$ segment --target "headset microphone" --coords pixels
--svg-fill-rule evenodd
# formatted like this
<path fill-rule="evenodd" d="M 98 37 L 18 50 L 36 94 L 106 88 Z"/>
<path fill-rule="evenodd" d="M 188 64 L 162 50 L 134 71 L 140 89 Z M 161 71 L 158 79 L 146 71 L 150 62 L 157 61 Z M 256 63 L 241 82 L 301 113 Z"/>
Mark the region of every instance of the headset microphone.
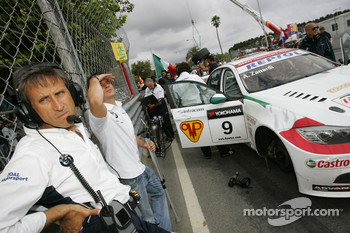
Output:
<path fill-rule="evenodd" d="M 78 120 L 81 121 L 81 116 L 73 115 L 68 115 L 66 119 L 68 123 L 73 123 Z"/>

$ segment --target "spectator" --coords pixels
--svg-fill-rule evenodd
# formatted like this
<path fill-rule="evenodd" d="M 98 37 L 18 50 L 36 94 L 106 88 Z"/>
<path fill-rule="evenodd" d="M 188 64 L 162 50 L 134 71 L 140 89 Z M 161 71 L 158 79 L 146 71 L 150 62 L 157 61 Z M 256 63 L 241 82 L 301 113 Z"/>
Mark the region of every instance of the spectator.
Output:
<path fill-rule="evenodd" d="M 299 45 L 299 48 L 302 49 L 318 54 L 335 62 L 336 61 L 333 49 L 331 44 L 328 38 L 324 36 L 321 36 L 318 32 L 318 28 L 319 28 L 316 23 L 307 23 L 305 27 L 305 31 L 306 35 Z"/>
<path fill-rule="evenodd" d="M 174 133 L 170 119 L 167 106 L 164 99 L 164 92 L 163 88 L 159 85 L 155 83 L 154 79 L 148 77 L 145 81 L 147 88 L 145 92 L 145 97 L 152 95 L 153 95 L 157 98 L 158 102 L 157 104 L 149 104 L 148 107 L 149 114 L 150 118 L 154 118 L 152 117 L 161 115 L 164 121 L 164 131 L 167 137 L 167 141 L 172 141 L 174 138 Z M 168 78 L 163 78 L 166 79 Z"/>
<path fill-rule="evenodd" d="M 208 66 L 203 66 L 203 64 L 199 64 L 202 71 L 203 72 L 209 72 L 208 74 L 210 75 L 213 70 L 218 67 L 219 67 L 218 63 L 215 60 L 215 58 L 213 54 L 212 54 L 210 55 L 209 55 L 207 59 L 205 60 L 207 60 L 206 64 L 208 64 Z"/>
<path fill-rule="evenodd" d="M 331 34 L 326 31 L 325 32 L 325 27 L 323 26 L 321 26 L 319 30 L 320 30 L 320 35 L 322 36 L 326 36 L 329 40 L 332 45 L 333 39 L 332 37 Z"/>
<path fill-rule="evenodd" d="M 139 205 L 143 219 L 149 222 L 159 224 L 159 226 L 171 232 L 171 225 L 166 198 L 165 192 L 159 179 L 150 168 L 141 163 L 138 150 L 138 146 L 155 151 L 155 146 L 153 142 L 149 145 L 141 140 L 134 132 L 134 128 L 131 120 L 128 115 L 122 107 L 122 103 L 115 100 L 115 90 L 112 84 L 114 77 L 110 74 L 102 74 L 98 75 L 93 75 L 89 80 L 88 98 L 90 106 L 89 115 L 89 121 L 93 132 L 101 143 L 107 161 L 111 166 L 118 173 L 121 183 L 131 186 L 133 190 L 137 191 L 141 196 Z M 148 199 L 149 196 L 151 200 L 151 207 Z"/>
<path fill-rule="evenodd" d="M 167 71 L 166 70 L 162 70 L 161 72 L 161 76 L 157 79 L 155 79 L 155 80 L 158 84 L 160 80 L 167 77 L 166 76 Z"/>
<path fill-rule="evenodd" d="M 158 83 L 162 86 L 163 90 L 165 88 L 163 87 L 167 84 L 171 83 L 175 81 L 170 72 L 166 72 L 166 76 L 165 77 L 160 79 Z"/>
<path fill-rule="evenodd" d="M 38 63 L 24 67 L 16 73 L 14 78 L 18 96 L 23 105 L 17 107 L 17 116 L 23 120 L 25 124 L 24 128 L 26 135 L 19 142 L 13 156 L 0 175 L 0 204 L 1 208 L 0 215 L 0 232 L 40 232 L 53 223 L 59 221 L 61 232 L 98 232 L 97 230 L 108 232 L 98 215 L 101 206 L 84 187 L 69 167 L 62 166 L 59 161 L 60 155 L 70 155 L 74 160 L 74 164 L 77 169 L 95 191 L 100 190 L 106 202 L 118 201 L 124 204 L 128 202 L 130 187 L 121 184 L 116 176 L 109 171 L 97 146 L 92 143 L 82 123 L 75 123 L 67 120 L 67 117 L 75 114 L 75 105 L 80 105 L 82 101 L 72 98 L 71 85 L 65 73 L 56 65 L 49 63 Z M 46 206 L 47 210 L 26 215 L 28 211 L 34 204 Z M 133 223 L 140 219 L 131 212 Z M 25 108 L 30 109 L 29 114 L 24 112 Z M 148 226 L 154 227 L 154 225 L 142 222 Z"/>
<path fill-rule="evenodd" d="M 177 65 L 176 68 L 177 75 L 179 76 L 177 80 L 175 81 L 194 81 L 199 83 L 206 84 L 205 83 L 202 78 L 195 74 L 190 74 L 191 70 L 190 66 L 185 62 L 184 62 Z M 199 89 L 193 86 L 195 88 L 188 88 L 188 87 L 177 90 L 182 99 L 185 99 L 186 105 L 190 105 L 188 106 L 199 104 L 201 103 Z M 233 154 L 235 152 L 229 148 L 225 145 L 219 145 L 217 147 L 222 157 Z M 212 153 L 210 146 L 204 146 L 206 147 L 201 147 L 201 150 L 206 158 L 210 160 Z"/>
<path fill-rule="evenodd" d="M 172 82 L 175 82 L 175 80 L 171 73 L 172 72 L 167 71 L 166 76 L 166 78 Z"/>

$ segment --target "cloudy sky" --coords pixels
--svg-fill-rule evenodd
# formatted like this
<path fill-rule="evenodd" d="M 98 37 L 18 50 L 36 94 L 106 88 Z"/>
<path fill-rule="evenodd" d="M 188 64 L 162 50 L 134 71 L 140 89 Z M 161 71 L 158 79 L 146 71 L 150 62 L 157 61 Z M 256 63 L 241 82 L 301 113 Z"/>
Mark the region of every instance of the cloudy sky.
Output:
<path fill-rule="evenodd" d="M 127 34 L 130 43 L 129 56 L 130 65 L 140 60 L 150 60 L 152 65 L 152 52 L 164 60 L 173 64 L 177 62 L 185 61 L 185 57 L 188 50 L 194 46 L 195 42 L 203 48 L 207 48 L 212 53 L 221 53 L 216 34 L 216 29 L 211 23 L 212 17 L 216 15 L 220 17 L 221 24 L 218 29 L 223 51 L 225 52 L 236 43 L 258 36 L 263 35 L 262 30 L 254 18 L 242 10 L 229 0 L 130 0 L 135 6 L 133 12 L 129 14 L 124 29 Z M 340 10 L 350 9 L 350 0 L 259 0 L 262 14 L 268 20 L 285 29 L 289 23 L 300 23 L 312 20 Z M 247 5 L 258 12 L 258 7 L 257 0 L 238 0 L 242 3 Z M 193 18 L 198 34 L 191 23 Z M 267 32 L 271 32 L 268 28 Z"/>

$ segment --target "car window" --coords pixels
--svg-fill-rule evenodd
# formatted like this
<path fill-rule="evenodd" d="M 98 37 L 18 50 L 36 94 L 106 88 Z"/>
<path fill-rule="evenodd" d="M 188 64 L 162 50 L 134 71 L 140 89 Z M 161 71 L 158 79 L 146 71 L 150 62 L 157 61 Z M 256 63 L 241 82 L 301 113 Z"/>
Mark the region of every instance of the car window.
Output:
<path fill-rule="evenodd" d="M 210 103 L 210 99 L 215 93 L 216 95 L 216 91 L 209 88 L 205 85 L 200 83 L 194 82 L 182 81 L 184 82 L 177 82 L 168 86 L 168 92 L 171 92 L 166 96 L 170 97 L 172 102 L 174 106 L 171 108 L 177 108 L 186 107 L 205 104 L 209 104 Z"/>
<path fill-rule="evenodd" d="M 220 80 L 221 70 L 223 69 L 219 69 L 214 71 L 213 71 L 209 78 L 208 79 L 207 84 L 212 87 L 218 90 L 220 90 Z"/>
<path fill-rule="evenodd" d="M 244 85 L 249 92 L 254 92 L 268 89 L 277 86 L 281 85 L 319 73 L 335 68 L 337 65 L 323 58 L 310 54 L 306 54 L 301 56 L 293 57 L 273 63 L 268 64 L 264 66 L 259 66 L 258 68 L 252 69 L 240 74 L 240 77 Z"/>
<path fill-rule="evenodd" d="M 233 98 L 242 98 L 243 96 L 240 89 L 235 76 L 232 70 L 226 69 L 224 72 L 223 76 L 224 84 L 224 93 Z"/>

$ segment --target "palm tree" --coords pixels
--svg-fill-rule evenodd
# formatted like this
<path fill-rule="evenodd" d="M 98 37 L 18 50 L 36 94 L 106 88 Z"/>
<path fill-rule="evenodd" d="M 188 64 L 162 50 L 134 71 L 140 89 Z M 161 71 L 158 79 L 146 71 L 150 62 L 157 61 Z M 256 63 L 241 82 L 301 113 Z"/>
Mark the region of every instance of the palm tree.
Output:
<path fill-rule="evenodd" d="M 218 40 L 220 47 L 222 55 L 223 53 L 221 43 L 219 38 L 218 29 L 218 28 L 220 24 L 220 17 L 215 15 L 212 19 L 211 22 L 214 27 L 216 27 L 216 31 Z"/>
<path fill-rule="evenodd" d="M 190 48 L 187 53 L 186 56 L 186 61 L 188 61 L 200 50 L 198 46 L 193 46 L 195 47 Z"/>

